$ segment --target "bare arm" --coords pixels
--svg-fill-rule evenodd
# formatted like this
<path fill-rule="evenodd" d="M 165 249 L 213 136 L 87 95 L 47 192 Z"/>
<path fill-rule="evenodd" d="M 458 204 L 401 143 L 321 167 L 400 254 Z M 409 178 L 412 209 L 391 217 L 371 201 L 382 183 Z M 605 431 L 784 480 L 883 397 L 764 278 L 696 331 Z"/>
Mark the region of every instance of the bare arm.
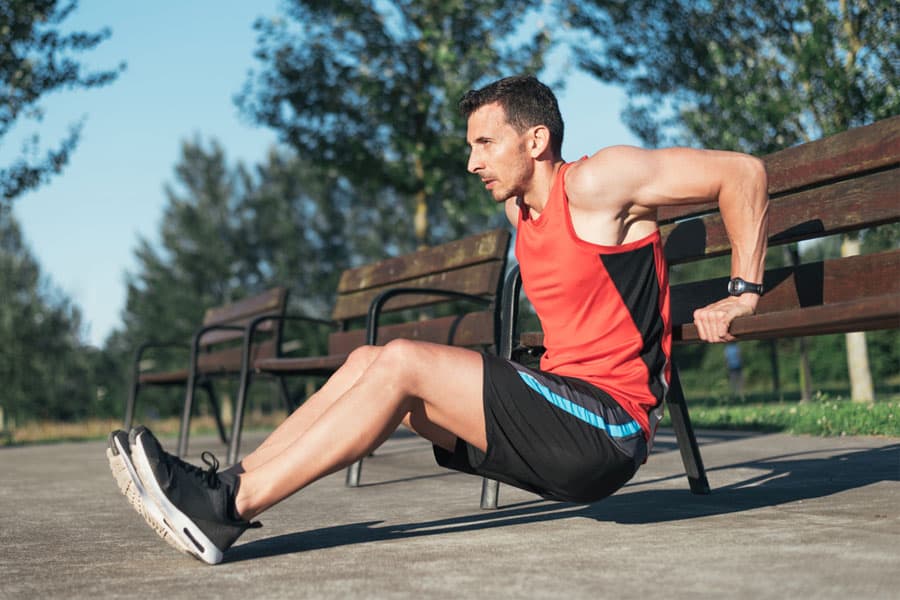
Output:
<path fill-rule="evenodd" d="M 762 281 L 767 240 L 768 195 L 765 168 L 761 161 L 748 155 L 731 152 L 677 148 L 658 150 L 646 150 L 630 147 L 614 147 L 599 152 L 585 162 L 576 180 L 578 199 L 602 198 L 607 210 L 617 211 L 627 219 L 655 218 L 655 209 L 660 206 L 717 201 L 732 248 L 731 276 L 755 283 Z M 754 313 L 759 299 L 758 295 L 749 293 L 736 297 L 730 296 L 694 312 L 694 318 L 701 338 L 709 342 L 730 341 L 734 339 L 728 332 L 731 321 L 736 317 Z"/>

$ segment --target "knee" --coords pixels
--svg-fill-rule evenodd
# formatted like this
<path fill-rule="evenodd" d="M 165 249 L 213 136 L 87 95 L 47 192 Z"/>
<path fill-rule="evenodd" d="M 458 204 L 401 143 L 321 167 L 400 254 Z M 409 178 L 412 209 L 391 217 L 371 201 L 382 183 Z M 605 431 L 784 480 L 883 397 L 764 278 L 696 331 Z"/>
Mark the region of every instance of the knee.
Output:
<path fill-rule="evenodd" d="M 373 346 L 365 345 L 352 350 L 344 363 L 345 367 L 353 369 L 361 373 L 365 371 L 377 358 L 383 348 Z"/>
<path fill-rule="evenodd" d="M 413 341 L 405 339 L 396 339 L 379 348 L 380 352 L 377 358 L 379 362 L 388 368 L 395 369 L 403 369 L 403 367 L 415 364 L 417 351 L 417 343 Z"/>
<path fill-rule="evenodd" d="M 385 372 L 393 375 L 397 380 L 401 381 L 406 385 L 413 384 L 414 376 L 418 371 L 423 363 L 423 357 L 420 351 L 420 344 L 414 341 L 403 339 L 397 339 L 389 342 L 381 348 L 375 362 L 374 366 Z"/>

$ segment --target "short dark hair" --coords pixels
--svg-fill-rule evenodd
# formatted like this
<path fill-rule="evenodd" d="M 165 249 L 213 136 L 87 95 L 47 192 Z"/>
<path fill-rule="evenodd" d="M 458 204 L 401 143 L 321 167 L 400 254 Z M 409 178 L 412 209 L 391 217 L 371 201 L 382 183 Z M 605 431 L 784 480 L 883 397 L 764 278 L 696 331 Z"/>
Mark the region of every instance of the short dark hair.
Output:
<path fill-rule="evenodd" d="M 564 126 L 555 95 L 550 88 L 529 74 L 504 78 L 476 90 L 470 90 L 460 99 L 459 108 L 463 117 L 467 118 L 479 108 L 487 104 L 498 103 L 505 109 L 507 119 L 511 126 L 521 133 L 531 127 L 542 125 L 546 126 L 550 132 L 551 150 L 560 157 L 564 131 Z"/>

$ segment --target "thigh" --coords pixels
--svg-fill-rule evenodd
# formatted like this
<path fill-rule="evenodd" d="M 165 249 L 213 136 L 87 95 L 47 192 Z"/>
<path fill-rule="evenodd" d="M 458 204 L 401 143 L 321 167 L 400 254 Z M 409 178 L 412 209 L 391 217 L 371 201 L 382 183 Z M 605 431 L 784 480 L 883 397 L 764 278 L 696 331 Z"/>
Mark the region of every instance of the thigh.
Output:
<path fill-rule="evenodd" d="M 404 421 L 414 430 L 443 447 L 453 447 L 456 436 L 483 450 L 487 445 L 485 430 L 483 395 L 483 365 L 481 353 L 458 347 L 404 340 L 397 340 L 388 344 L 371 368 L 383 373 L 392 373 L 391 381 L 387 382 L 387 388 L 397 388 L 407 400 L 407 415 Z"/>

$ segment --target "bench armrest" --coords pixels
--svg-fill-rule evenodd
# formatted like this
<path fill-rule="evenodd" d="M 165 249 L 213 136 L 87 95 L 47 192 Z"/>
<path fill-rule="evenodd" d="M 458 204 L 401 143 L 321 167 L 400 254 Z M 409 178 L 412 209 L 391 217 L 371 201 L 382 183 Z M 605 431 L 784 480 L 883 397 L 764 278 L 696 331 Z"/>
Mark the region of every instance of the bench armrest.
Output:
<path fill-rule="evenodd" d="M 134 354 L 133 371 L 136 377 L 140 372 L 140 363 L 142 360 L 144 353 L 148 350 L 162 348 L 177 348 L 189 351 L 191 346 L 188 343 L 175 341 L 162 341 L 150 340 L 139 345 Z"/>
<path fill-rule="evenodd" d="M 392 298 L 403 295 L 438 295 L 453 299 L 469 301 L 485 305 L 491 304 L 492 300 L 479 296 L 450 290 L 431 288 L 407 288 L 399 287 L 386 290 L 377 295 L 372 301 L 369 308 L 366 325 L 366 345 L 375 345 L 377 340 L 377 331 L 379 318 L 385 303 Z"/>
<path fill-rule="evenodd" d="M 297 314 L 283 314 L 279 315 L 264 315 L 255 318 L 247 324 L 242 345 L 242 371 L 249 370 L 250 354 L 250 348 L 257 330 L 261 324 L 270 321 L 295 321 L 304 322 L 328 326 L 335 330 L 340 326 L 337 322 L 329 320 Z M 279 347 L 276 352 L 281 353 L 281 349 Z"/>

